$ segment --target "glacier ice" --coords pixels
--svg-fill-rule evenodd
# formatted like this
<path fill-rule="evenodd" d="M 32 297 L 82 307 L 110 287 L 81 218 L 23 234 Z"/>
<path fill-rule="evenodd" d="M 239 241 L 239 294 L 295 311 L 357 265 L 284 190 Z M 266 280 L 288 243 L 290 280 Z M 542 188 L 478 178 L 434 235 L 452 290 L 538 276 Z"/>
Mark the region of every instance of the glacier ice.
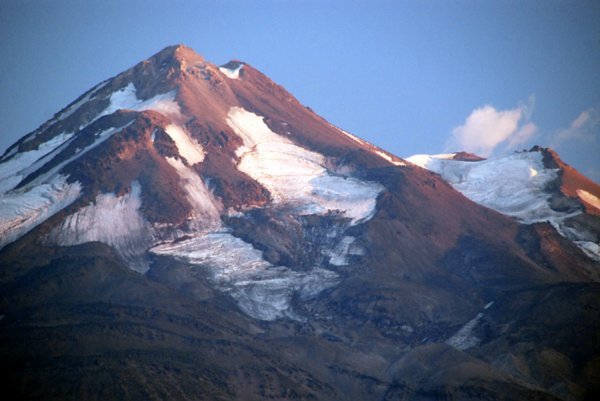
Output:
<path fill-rule="evenodd" d="M 241 309 L 253 318 L 269 321 L 284 317 L 299 319 L 292 309 L 291 301 L 293 295 L 297 293 L 301 297 L 310 297 L 337 283 L 337 273 L 317 267 L 307 271 L 297 272 L 283 266 L 274 266 L 263 259 L 262 253 L 249 244 L 225 231 L 216 231 L 181 241 L 158 245 L 150 250 L 157 255 L 168 255 L 184 261 L 199 268 L 207 268 L 215 285 L 222 291 L 227 293 L 234 298 Z"/>
<path fill-rule="evenodd" d="M 0 197 L 0 248 L 18 239 L 76 200 L 80 196 L 81 186 L 78 182 L 68 184 L 66 176 L 57 175 L 47 182 L 28 189 L 21 189 L 9 192 Z"/>
<path fill-rule="evenodd" d="M 541 152 L 525 152 L 503 157 L 474 162 L 452 160 L 452 154 L 447 154 L 431 156 L 423 155 L 410 156 L 407 160 L 439 174 L 456 189 L 473 201 L 529 224 L 549 220 L 563 216 L 563 213 L 557 212 L 551 209 L 549 203 L 550 194 L 545 191 L 546 185 L 557 177 L 557 171 L 553 169 L 544 169 Z"/>
<path fill-rule="evenodd" d="M 546 189 L 549 183 L 557 178 L 557 169 L 548 169 L 544 167 L 541 152 L 519 152 L 508 156 L 478 161 L 463 161 L 453 160 L 454 154 L 428 155 L 414 155 L 405 160 L 437 173 L 457 190 L 468 198 L 477 203 L 514 218 L 523 223 L 550 222 L 561 235 L 571 239 L 586 255 L 595 260 L 600 261 L 599 245 L 583 239 L 581 233 L 564 225 L 565 219 L 580 214 L 580 211 L 570 212 L 557 211 L 551 208 L 550 203 L 551 194 Z M 582 190 L 577 190 L 578 195 L 586 202 L 593 206 L 598 199 Z"/>

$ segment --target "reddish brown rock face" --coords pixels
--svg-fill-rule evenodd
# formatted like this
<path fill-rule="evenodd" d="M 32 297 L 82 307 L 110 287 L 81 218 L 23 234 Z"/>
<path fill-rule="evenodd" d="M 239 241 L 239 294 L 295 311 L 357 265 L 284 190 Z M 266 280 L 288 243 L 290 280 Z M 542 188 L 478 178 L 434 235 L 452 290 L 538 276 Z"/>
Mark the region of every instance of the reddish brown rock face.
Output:
<path fill-rule="evenodd" d="M 462 152 L 462 151 L 456 153 L 453 158 L 454 160 L 467 161 L 480 161 L 485 159 L 477 155 L 467 152 Z"/>
<path fill-rule="evenodd" d="M 218 68 L 184 46 L 172 46 L 93 88 L 7 151 L 0 161 L 1 216 L 0 283 L 0 357 L 3 361 L 2 384 L 23 399 L 318 399 L 501 399 L 564 400 L 589 399 L 598 394 L 600 309 L 599 265 L 549 223 L 524 224 L 469 200 L 436 174 L 411 164 L 334 127 L 250 65 L 236 60 Z M 600 187 L 563 163 L 552 150 L 542 150 L 545 167 L 558 169 L 558 177 L 547 189 L 553 210 L 577 211 L 565 225 L 598 240 L 600 226 L 592 195 L 600 198 Z M 454 160 L 477 162 L 484 159 L 460 151 Z"/>
<path fill-rule="evenodd" d="M 600 185 L 592 181 L 567 164 L 563 162 L 555 151 L 551 149 L 542 149 L 544 156 L 544 163 L 549 168 L 555 168 L 559 170 L 559 175 L 557 185 L 563 195 L 571 198 L 575 198 L 582 204 L 585 209 L 586 213 L 596 216 L 600 216 L 600 205 L 596 202 L 590 202 L 589 198 L 582 196 L 581 190 L 589 194 L 593 195 L 596 199 L 600 199 Z"/>

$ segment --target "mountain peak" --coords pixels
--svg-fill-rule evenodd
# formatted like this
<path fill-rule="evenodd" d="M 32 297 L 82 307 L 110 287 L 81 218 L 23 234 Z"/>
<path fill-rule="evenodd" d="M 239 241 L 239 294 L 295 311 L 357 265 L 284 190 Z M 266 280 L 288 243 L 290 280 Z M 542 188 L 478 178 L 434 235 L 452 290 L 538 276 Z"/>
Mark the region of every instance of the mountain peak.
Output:
<path fill-rule="evenodd" d="M 180 43 L 180 44 L 171 45 L 164 48 L 154 55 L 156 56 L 161 55 L 170 55 L 179 59 L 194 58 L 202 57 L 198 54 L 191 48 L 185 45 Z"/>
<path fill-rule="evenodd" d="M 164 66 L 176 64 L 180 67 L 189 64 L 195 64 L 206 63 L 205 59 L 188 46 L 181 44 L 169 45 L 143 62 L 145 63 L 154 62 L 160 66 Z"/>

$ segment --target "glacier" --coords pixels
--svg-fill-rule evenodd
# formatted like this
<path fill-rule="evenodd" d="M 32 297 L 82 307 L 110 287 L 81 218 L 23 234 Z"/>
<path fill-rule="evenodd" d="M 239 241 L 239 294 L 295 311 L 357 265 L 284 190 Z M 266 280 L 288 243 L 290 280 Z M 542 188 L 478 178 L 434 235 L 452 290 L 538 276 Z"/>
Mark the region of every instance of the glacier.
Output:
<path fill-rule="evenodd" d="M 468 198 L 475 202 L 504 214 L 511 216 L 524 223 L 529 224 L 539 222 L 552 221 L 566 217 L 566 214 L 551 209 L 549 202 L 551 195 L 544 190 L 548 184 L 557 178 L 557 169 L 544 169 L 541 152 L 522 152 L 503 157 L 474 162 L 452 160 L 452 154 L 434 155 L 417 155 L 405 158 L 410 162 L 441 175 L 443 179 Z"/>
<path fill-rule="evenodd" d="M 213 282 L 218 289 L 230 295 L 237 303 L 241 310 L 255 319 L 269 321 L 285 317 L 300 320 L 303 319 L 293 311 L 291 303 L 292 297 L 295 293 L 304 298 L 313 296 L 338 283 L 337 273 L 317 267 L 308 271 L 296 272 L 284 266 L 275 266 L 264 260 L 262 253 L 251 245 L 224 230 L 207 233 L 190 239 L 155 246 L 150 251 L 155 254 L 172 256 L 198 268 L 206 268 Z"/>
<path fill-rule="evenodd" d="M 541 222 L 550 222 L 560 234 L 572 240 L 591 259 L 600 261 L 600 245 L 590 241 L 585 234 L 565 225 L 565 219 L 583 213 L 579 211 L 557 211 L 551 208 L 550 203 L 551 195 L 547 190 L 548 185 L 557 178 L 558 170 L 544 168 L 542 152 L 530 151 L 516 153 L 506 156 L 477 161 L 461 161 L 452 159 L 455 154 L 425 155 L 421 154 L 408 157 L 407 161 L 441 175 L 443 179 L 468 198 L 477 203 L 514 218 L 524 224 L 531 224 Z M 578 195 L 585 201 L 593 206 L 596 200 L 582 190 L 577 190 Z"/>
<path fill-rule="evenodd" d="M 265 123 L 262 117 L 239 107 L 232 107 L 228 114 L 227 123 L 242 140 L 243 144 L 235 151 L 240 160 L 237 168 L 251 177 L 268 189 L 275 203 L 284 203 L 296 206 L 300 214 L 323 214 L 333 210 L 339 210 L 355 224 L 370 219 L 375 212 L 377 195 L 384 189 L 380 184 L 364 181 L 351 177 L 346 177 L 330 174 L 324 166 L 325 156 L 296 145 L 288 139 L 273 132 Z"/>
<path fill-rule="evenodd" d="M 149 250 L 153 254 L 173 257 L 199 269 L 205 269 L 216 288 L 230 295 L 236 302 L 242 311 L 255 319 L 269 321 L 285 317 L 297 320 L 304 319 L 293 310 L 292 300 L 296 295 L 300 299 L 309 298 L 338 283 L 338 274 L 319 266 L 313 266 L 305 270 L 297 271 L 281 265 L 274 265 L 265 260 L 262 253 L 251 244 L 235 236 L 223 225 L 219 218 L 223 208 L 208 190 L 198 175 L 180 160 L 172 158 L 165 158 L 179 173 L 195 211 L 191 219 L 196 231 L 187 233 L 192 237 L 183 237 L 178 240 L 159 244 Z M 324 167 L 326 160 L 323 155 L 305 149 L 270 130 L 261 116 L 239 107 L 231 107 L 227 117 L 227 123 L 242 140 L 242 145 L 234 152 L 239 159 L 238 169 L 265 186 L 270 191 L 275 207 L 281 206 L 283 210 L 291 206 L 294 213 L 299 215 L 310 214 L 325 214 L 331 211 L 339 211 L 348 219 L 344 226 L 354 225 L 369 219 L 375 214 L 377 196 L 384 189 L 381 185 L 345 176 L 333 175 Z M 356 238 L 343 235 L 339 240 L 333 239 L 333 247 L 323 251 L 331 266 L 344 266 L 349 264 L 348 256 L 364 254 L 364 250 L 354 242 Z M 229 210 L 228 214 L 243 216 L 242 212 Z"/>

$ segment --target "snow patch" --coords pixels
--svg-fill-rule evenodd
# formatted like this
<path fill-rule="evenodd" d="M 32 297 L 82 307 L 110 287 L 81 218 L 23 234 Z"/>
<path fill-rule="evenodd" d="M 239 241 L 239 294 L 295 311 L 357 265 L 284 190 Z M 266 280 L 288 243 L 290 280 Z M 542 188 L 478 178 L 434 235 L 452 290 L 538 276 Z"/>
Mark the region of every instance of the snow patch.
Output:
<path fill-rule="evenodd" d="M 202 162 L 205 156 L 205 153 L 201 145 L 196 142 L 180 125 L 170 124 L 165 129 L 166 132 L 176 144 L 180 155 L 184 157 L 190 165 Z"/>
<path fill-rule="evenodd" d="M 598 210 L 600 210 L 600 198 L 586 191 L 581 189 L 577 189 L 576 193 L 585 203 L 597 209 Z"/>
<path fill-rule="evenodd" d="M 92 94 L 96 92 L 105 86 L 111 81 L 107 80 L 95 86 L 86 92 L 82 98 L 69 106 L 62 112 L 43 125 L 52 126 L 55 122 L 63 120 L 69 117 L 77 111 L 86 103 L 92 98 Z M 25 137 L 24 143 L 30 142 L 41 133 L 45 131 L 39 129 Z M 17 149 L 13 149 L 14 152 Z"/>
<path fill-rule="evenodd" d="M 190 217 L 192 226 L 191 228 L 203 230 L 214 229 L 221 226 L 220 215 L 221 206 L 198 175 L 190 168 L 184 165 L 181 160 L 168 157 L 166 159 L 169 164 L 174 167 L 180 177 L 183 187 L 187 193 L 187 197 L 193 209 L 193 213 Z"/>
<path fill-rule="evenodd" d="M 67 176 L 57 175 L 51 181 L 35 186 L 28 190 L 21 189 L 4 194 L 0 199 L 0 248 L 18 239 L 77 199 L 80 195 L 81 185 L 77 182 L 71 184 L 67 183 Z"/>
<path fill-rule="evenodd" d="M 365 147 L 382 158 L 397 166 L 406 166 L 406 164 L 400 159 L 382 150 L 376 146 L 344 130 L 333 125 L 328 124 L 339 132 L 350 138 L 357 143 Z"/>
<path fill-rule="evenodd" d="M 325 157 L 318 153 L 310 151 L 294 144 L 290 140 L 271 131 L 264 122 L 262 117 L 238 107 L 232 107 L 228 114 L 227 123 L 242 140 L 244 144 L 235 151 L 240 160 L 237 168 L 251 177 L 268 189 L 275 203 L 284 203 L 294 205 L 300 214 L 322 214 L 332 210 L 339 210 L 352 220 L 353 224 L 371 218 L 375 211 L 377 194 L 384 188 L 376 183 L 367 182 L 356 179 L 330 175 L 324 167 Z"/>
<path fill-rule="evenodd" d="M 414 164 L 426 169 L 437 172 L 435 170 L 436 164 L 435 160 L 453 160 L 456 154 L 454 153 L 447 154 L 434 154 L 436 155 L 421 154 L 413 155 L 405 159 L 413 164 Z"/>
<path fill-rule="evenodd" d="M 382 151 L 376 150 L 374 150 L 375 153 L 384 159 L 397 166 L 406 166 L 406 163 L 405 163 L 401 160 L 399 158 L 393 157 L 390 155 Z"/>
<path fill-rule="evenodd" d="M 61 226 L 54 229 L 49 236 L 50 241 L 65 246 L 80 244 L 95 241 L 103 242 L 115 248 L 134 270 L 144 272 L 148 269 L 147 265 L 143 260 L 141 256 L 150 244 L 150 228 L 148 224 L 139 212 L 141 205 L 141 188 L 138 182 L 133 182 L 130 193 L 118 197 L 113 193 L 100 194 L 96 197 L 95 202 L 81 209 L 64 219 Z"/>
<path fill-rule="evenodd" d="M 138 111 L 153 110 L 169 116 L 180 117 L 181 111 L 179 106 L 175 99 L 175 90 L 169 92 L 157 95 L 149 99 L 145 100 L 138 99 L 136 95 L 136 89 L 134 83 L 129 83 L 126 87 L 111 93 L 109 106 L 99 114 L 90 122 L 79 128 L 81 129 L 95 121 L 101 117 L 106 115 L 110 115 L 120 109 Z"/>
<path fill-rule="evenodd" d="M 302 298 L 310 297 L 337 283 L 337 275 L 333 272 L 315 267 L 309 271 L 297 272 L 283 266 L 274 266 L 263 259 L 261 252 L 242 240 L 226 232 L 212 232 L 195 238 L 154 247 L 150 251 L 159 255 L 169 255 L 201 268 L 207 268 L 212 275 L 212 280 L 217 288 L 233 297 L 242 311 L 255 319 L 269 321 L 284 317 L 300 319 L 292 310 L 291 302 L 293 294 L 297 294 Z"/>
<path fill-rule="evenodd" d="M 39 160 L 43 158 L 68 141 L 74 135 L 71 133 L 62 133 L 47 141 L 39 145 L 37 149 L 25 152 L 18 153 L 9 159 L 0 163 L 0 195 L 16 187 L 29 173 L 29 168 Z"/>
<path fill-rule="evenodd" d="M 326 213 L 332 210 L 338 210 L 343 212 L 345 217 L 351 218 L 353 224 L 369 220 L 372 218 L 376 211 L 376 200 L 383 187 L 376 183 L 362 181 L 358 179 L 350 177 L 343 177 L 327 175 L 321 175 L 310 180 L 312 188 L 305 200 L 317 206 L 312 212 L 315 213 Z"/>
<path fill-rule="evenodd" d="M 354 141 L 361 145 L 369 147 L 372 146 L 371 144 L 364 140 L 340 128 L 339 128 L 332 125 L 331 126 L 343 134 L 350 138 Z"/>
<path fill-rule="evenodd" d="M 239 79 L 240 75 L 239 74 L 243 67 L 243 63 L 240 63 L 234 68 L 219 67 L 219 70 L 230 79 Z"/>
<path fill-rule="evenodd" d="M 446 345 L 447 344 L 457 349 L 462 351 L 476 346 L 480 343 L 481 339 L 477 337 L 473 334 L 473 331 L 483 316 L 483 313 L 479 313 L 477 316 L 467 323 L 456 333 L 446 341 Z"/>

